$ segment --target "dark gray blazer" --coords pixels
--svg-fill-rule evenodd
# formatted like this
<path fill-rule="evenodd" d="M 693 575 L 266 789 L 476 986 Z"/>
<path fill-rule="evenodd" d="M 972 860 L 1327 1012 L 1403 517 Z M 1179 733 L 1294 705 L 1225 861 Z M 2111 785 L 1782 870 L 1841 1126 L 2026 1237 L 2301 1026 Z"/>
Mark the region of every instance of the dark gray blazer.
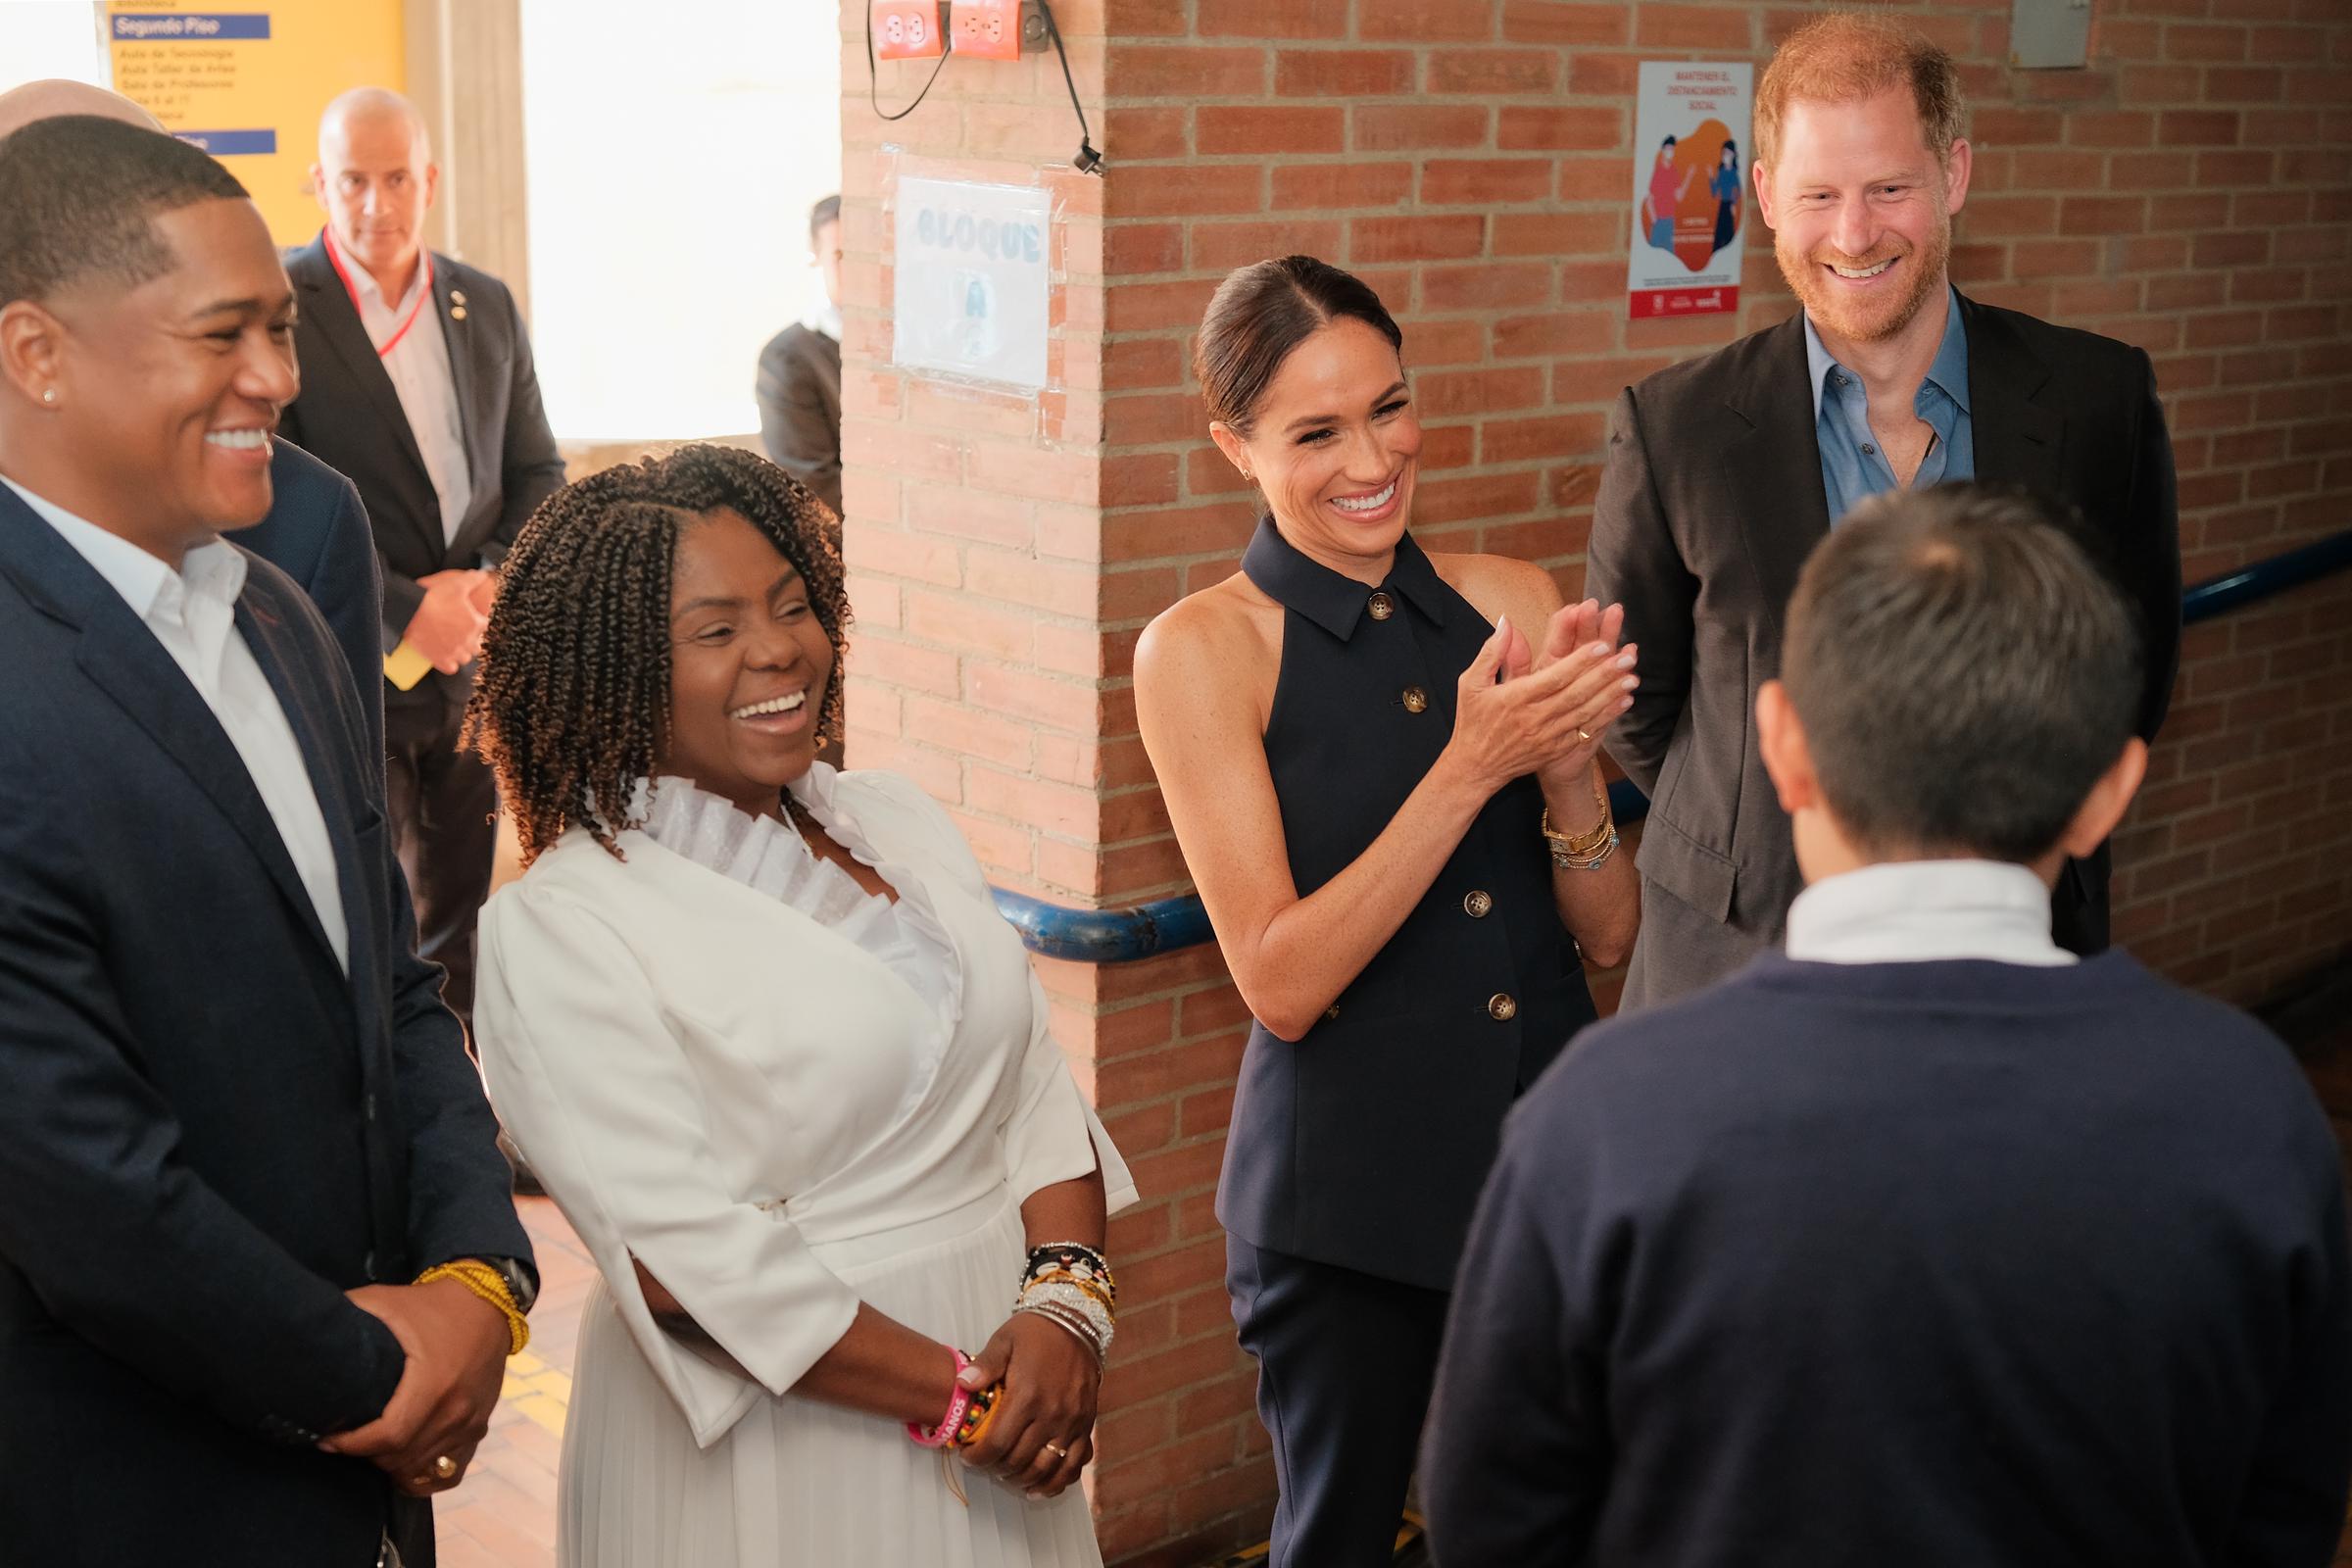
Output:
<path fill-rule="evenodd" d="M 332 841 L 350 944 L 346 977 L 250 774 L 208 706 L 115 589 L 14 493 L 0 493 L 0 1558 L 60 1568 L 200 1561 L 276 1568 L 368 1563 L 388 1529 L 413 1566 L 431 1563 L 430 1507 L 396 1496 L 372 1464 L 318 1453 L 315 1437 L 372 1420 L 393 1394 L 404 1358 L 390 1332 L 344 1296 L 368 1282 L 405 1284 L 429 1263 L 466 1255 L 529 1257 L 490 1113 L 456 1020 L 438 1000 L 440 970 L 415 956 L 411 908 L 384 824 L 383 776 L 323 620 L 283 572 L 254 557 L 235 619 L 296 733 Z"/>
<path fill-rule="evenodd" d="M 821 498 L 838 517 L 843 503 L 841 447 L 842 347 L 838 340 L 806 325 L 795 324 L 778 333 L 761 349 L 755 391 L 760 413 L 762 445 L 768 458 Z"/>
<path fill-rule="evenodd" d="M 416 580 L 439 570 L 498 564 L 532 510 L 564 482 L 564 465 L 544 412 L 527 333 L 509 289 L 486 272 L 434 253 L 434 317 L 447 345 L 471 477 L 468 512 L 452 540 L 446 539 L 437 495 L 393 385 L 325 250 L 322 236 L 285 259 L 298 300 L 296 342 L 302 373 L 301 393 L 281 414 L 280 433 L 353 479 L 365 504 L 382 567 L 381 654 L 393 651 L 424 596 Z M 386 705 L 396 710 L 439 703 L 462 704 L 472 683 L 470 666 L 450 677 L 432 671 L 409 694 L 386 690 Z"/>
<path fill-rule="evenodd" d="M 1627 1007 L 1658 1003 L 1729 975 L 1781 937 L 1787 909 L 1801 887 L 1790 831 L 1753 742 L 1754 693 L 1781 668 L 1783 612 L 1808 554 L 1829 528 L 1800 316 L 1652 376 L 1619 396 L 1594 513 L 1586 593 L 1626 607 L 1625 637 L 1640 644 L 1642 684 L 1634 707 L 1610 731 L 1607 750 L 1652 800 L 1640 854 L 1644 916 L 1623 998 Z M 1977 478 L 2023 486 L 2081 514 L 2080 539 L 2128 594 L 2140 622 L 2146 669 L 2137 731 L 2152 740 L 2170 700 L 2180 642 L 2180 573 L 2172 452 L 2149 360 L 2140 349 L 1963 299 Z M 2080 953 L 2106 946 L 2108 858 L 2105 848 L 2062 871 L 2052 909 L 2057 940 Z"/>

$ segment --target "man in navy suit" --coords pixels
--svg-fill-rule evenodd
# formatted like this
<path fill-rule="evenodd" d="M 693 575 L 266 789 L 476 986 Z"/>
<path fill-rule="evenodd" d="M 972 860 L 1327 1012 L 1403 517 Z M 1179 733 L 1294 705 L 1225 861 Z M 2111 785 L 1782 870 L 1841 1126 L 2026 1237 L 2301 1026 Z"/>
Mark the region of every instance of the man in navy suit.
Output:
<path fill-rule="evenodd" d="M 371 753 L 381 753 L 381 652 L 378 636 L 382 585 L 366 514 L 353 483 L 299 448 L 279 439 L 272 446 L 270 512 L 261 522 L 240 532 L 238 544 L 285 571 L 316 603 L 352 669 L 372 728 Z M 26 83 L 0 94 L 0 139 L 37 120 L 68 114 L 100 116 L 165 134 L 163 125 L 139 104 L 105 89 L 70 79 L 52 78 Z"/>
<path fill-rule="evenodd" d="M 2352 1464 L 2352 1271 L 2336 1145 L 2290 1053 L 2250 1017 L 2164 983 L 2118 950 L 2081 959 L 2053 939 L 2049 885 L 2118 822 L 2145 770 L 2133 702 L 2142 680 L 2131 609 L 2093 561 L 2024 496 L 1968 484 L 1885 495 L 1856 507 L 1805 564 L 1788 607 L 1782 676 L 1758 692 L 1757 734 L 1807 885 L 1788 912 L 1787 946 L 1701 994 L 1590 1028 L 1519 1103 L 1476 1219 L 1454 1297 L 1422 1469 L 1434 1547 L 1446 1568 L 1642 1564 L 1958 1564 L 2318 1568 L 2334 1560 Z"/>
<path fill-rule="evenodd" d="M 495 1404 L 512 1325 L 504 1309 L 457 1278 L 412 1283 L 436 1264 L 477 1258 L 521 1306 L 535 1283 L 477 1078 L 414 939 L 364 710 L 316 609 L 287 576 L 220 536 L 261 519 L 272 503 L 271 426 L 295 389 L 290 288 L 259 214 L 231 175 L 196 148 L 108 119 L 45 119 L 0 141 L 0 1538 L 9 1560 L 67 1566 L 211 1560 L 288 1568 L 432 1561 L 430 1494 L 458 1483 Z"/>

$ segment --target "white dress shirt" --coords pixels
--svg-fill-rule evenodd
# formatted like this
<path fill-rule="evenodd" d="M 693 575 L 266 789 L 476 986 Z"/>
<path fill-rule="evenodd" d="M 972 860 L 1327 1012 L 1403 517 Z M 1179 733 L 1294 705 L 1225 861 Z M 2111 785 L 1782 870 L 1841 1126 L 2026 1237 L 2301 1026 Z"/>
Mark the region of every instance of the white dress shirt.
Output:
<path fill-rule="evenodd" d="M 234 610 L 246 576 L 247 561 L 233 546 L 218 540 L 188 551 L 177 573 L 148 551 L 67 512 L 0 474 L 3 482 L 47 521 L 113 587 L 168 652 L 215 715 L 238 754 L 277 830 L 337 957 L 348 974 L 348 933 L 331 841 L 295 734 L 263 670 L 234 625 Z"/>
<path fill-rule="evenodd" d="M 2057 946 L 2050 936 L 2050 891 L 2031 869 L 2017 863 L 1968 859 L 1879 862 L 1809 886 L 1790 906 L 1785 946 L 1790 959 L 1850 964 L 1961 959 L 1979 959 L 2036 966 L 2058 966 L 2077 962 L 2076 956 Z"/>
<path fill-rule="evenodd" d="M 411 327 L 389 354 L 381 355 L 382 364 L 395 390 L 433 485 L 440 510 L 445 543 L 454 542 L 470 502 L 471 482 L 449 354 L 435 301 L 424 300 Z M 378 284 L 366 269 L 344 257 L 360 318 L 371 343 L 381 351 L 426 287 L 426 268 L 420 255 L 409 287 L 398 303 L 387 303 Z"/>

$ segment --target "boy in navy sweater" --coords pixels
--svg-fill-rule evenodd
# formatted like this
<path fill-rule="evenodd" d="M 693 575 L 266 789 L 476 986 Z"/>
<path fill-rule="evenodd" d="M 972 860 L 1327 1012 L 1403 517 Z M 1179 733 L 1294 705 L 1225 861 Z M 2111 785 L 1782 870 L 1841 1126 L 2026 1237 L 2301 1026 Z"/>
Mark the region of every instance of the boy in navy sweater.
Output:
<path fill-rule="evenodd" d="M 1681 1004 L 1592 1027 L 1519 1104 L 1461 1265 L 1422 1463 L 1433 1544 L 1443 1568 L 1589 1564 L 2319 1565 L 2332 1561 L 2352 1467 L 2352 1294 L 2339 1165 L 2328 1127 L 2286 1050 L 2242 1013 L 2169 986 L 2119 951 L 2079 962 L 2049 939 L 2047 887 L 2065 856 L 2089 854 L 2121 819 L 2147 760 L 2132 728 L 2137 674 L 2129 611 L 2074 546 L 2020 497 L 1962 485 L 1886 495 L 1856 509 L 1811 558 L 1790 607 L 1783 679 L 1759 691 L 1757 732 L 1809 886 L 1789 913 L 1786 951 Z"/>

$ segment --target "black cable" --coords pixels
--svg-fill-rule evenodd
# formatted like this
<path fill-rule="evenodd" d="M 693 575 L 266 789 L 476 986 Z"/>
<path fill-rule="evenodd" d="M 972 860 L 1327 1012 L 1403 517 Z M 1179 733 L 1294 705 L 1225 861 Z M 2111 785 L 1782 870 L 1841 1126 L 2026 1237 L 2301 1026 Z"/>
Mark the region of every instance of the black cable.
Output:
<path fill-rule="evenodd" d="M 1103 163 L 1102 155 L 1091 145 L 1091 134 L 1075 85 L 1064 45 L 1052 9 L 1052 0 L 1039 0 L 1049 36 L 1057 52 L 1072 105 L 1081 128 L 1081 148 L 1071 161 L 1072 166 L 1083 172 L 1102 174 Z"/>
<path fill-rule="evenodd" d="M 952 38 L 944 33 L 941 38 L 942 48 L 938 63 L 913 101 L 896 113 L 886 113 L 880 110 L 878 99 L 878 66 L 873 39 L 873 0 L 866 0 L 865 29 L 869 69 L 869 104 L 880 119 L 886 122 L 895 122 L 905 119 L 918 108 L 939 76 L 953 48 Z"/>

